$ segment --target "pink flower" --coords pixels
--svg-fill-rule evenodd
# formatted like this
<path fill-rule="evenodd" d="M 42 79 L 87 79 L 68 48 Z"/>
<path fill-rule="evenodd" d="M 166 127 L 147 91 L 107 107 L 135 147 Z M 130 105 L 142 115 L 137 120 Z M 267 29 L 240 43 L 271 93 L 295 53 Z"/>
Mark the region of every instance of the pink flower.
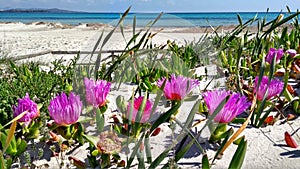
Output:
<path fill-rule="evenodd" d="M 297 53 L 298 52 L 294 49 L 289 49 L 285 52 L 293 58 Z"/>
<path fill-rule="evenodd" d="M 18 106 L 13 105 L 13 112 L 14 112 L 13 116 L 16 117 L 22 113 L 26 111 L 28 112 L 23 116 L 23 117 L 18 120 L 18 122 L 25 122 L 25 125 L 29 125 L 29 124 L 32 120 L 33 119 L 39 116 L 39 111 L 36 103 L 31 100 L 27 92 L 25 96 L 25 97 L 21 99 L 18 100 Z"/>
<path fill-rule="evenodd" d="M 259 87 L 257 92 L 258 82 L 259 77 L 257 75 L 254 82 L 254 93 L 257 93 L 257 96 L 258 100 L 263 100 L 263 98 L 268 88 L 268 92 L 267 99 L 271 99 L 273 97 L 279 94 L 280 94 L 283 89 L 284 85 L 284 83 L 277 79 L 272 79 L 268 87 L 268 76 L 263 76 Z"/>
<path fill-rule="evenodd" d="M 164 89 L 164 94 L 167 99 L 172 100 L 181 100 L 185 98 L 188 93 L 195 87 L 199 85 L 200 83 L 198 80 L 184 77 L 182 76 L 177 76 L 176 78 L 175 74 L 172 74 L 170 79 L 168 80 L 166 80 L 166 78 L 159 79 L 157 83 L 158 87 L 162 87 L 163 83 L 166 81 Z"/>
<path fill-rule="evenodd" d="M 84 82 L 86 87 L 86 98 L 87 102 L 97 108 L 105 105 L 106 103 L 106 98 L 110 90 L 111 83 L 104 80 L 98 80 L 95 82 L 94 80 L 86 78 L 84 78 Z"/>
<path fill-rule="evenodd" d="M 224 99 L 228 96 L 230 96 L 228 100 L 224 106 L 219 112 L 214 119 L 215 122 L 222 123 L 228 123 L 232 121 L 235 117 L 245 111 L 251 104 L 251 102 L 248 102 L 247 97 L 241 95 L 237 93 L 231 93 L 230 91 L 220 90 L 214 90 L 216 91 L 211 91 L 203 93 L 204 100 L 209 110 L 209 114 L 212 115 L 215 110 L 219 105 L 222 101 Z"/>
<path fill-rule="evenodd" d="M 270 65 L 272 62 L 272 61 L 276 55 L 276 63 L 278 63 L 284 54 L 284 51 L 283 50 L 279 48 L 278 50 L 274 48 L 270 48 L 270 49 L 265 59 L 267 63 L 268 62 Z"/>
<path fill-rule="evenodd" d="M 61 125 L 67 125 L 76 123 L 81 113 L 82 107 L 82 102 L 80 101 L 80 97 L 71 92 L 68 98 L 65 93 L 62 93 L 54 98 L 50 101 L 50 106 L 49 104 L 48 109 L 50 113 L 51 118 L 55 121 L 56 124 Z"/>
<path fill-rule="evenodd" d="M 142 117 L 141 117 L 140 121 L 137 122 L 145 123 L 149 120 L 151 113 L 153 105 L 153 103 L 148 99 L 147 98 L 144 110 L 142 113 Z M 139 97 L 134 99 L 134 104 L 132 112 L 132 118 L 131 120 L 136 122 L 136 117 L 138 113 L 138 111 L 140 107 L 142 104 L 144 97 L 142 96 Z M 127 110 L 127 115 L 128 117 L 131 111 L 131 103 L 128 103 Z"/>

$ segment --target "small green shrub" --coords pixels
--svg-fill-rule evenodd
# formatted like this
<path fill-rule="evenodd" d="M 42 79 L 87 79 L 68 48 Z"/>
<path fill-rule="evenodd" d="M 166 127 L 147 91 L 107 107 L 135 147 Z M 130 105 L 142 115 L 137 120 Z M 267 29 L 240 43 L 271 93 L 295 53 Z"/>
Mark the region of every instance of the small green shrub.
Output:
<path fill-rule="evenodd" d="M 12 120 L 13 116 L 12 106 L 16 104 L 19 98 L 23 98 L 27 92 L 36 103 L 44 105 L 41 110 L 41 115 L 47 111 L 47 106 L 50 99 L 57 93 L 63 91 L 70 92 L 70 85 L 72 82 L 74 67 L 76 63 L 76 59 L 71 61 L 70 65 L 63 65 L 62 60 L 56 61 L 52 63 L 53 67 L 49 71 L 41 70 L 39 63 L 26 63 L 19 65 L 11 61 L 6 61 L 7 66 L 4 71 L 0 72 L 0 115 L 2 118 L 0 122 L 2 126 Z"/>

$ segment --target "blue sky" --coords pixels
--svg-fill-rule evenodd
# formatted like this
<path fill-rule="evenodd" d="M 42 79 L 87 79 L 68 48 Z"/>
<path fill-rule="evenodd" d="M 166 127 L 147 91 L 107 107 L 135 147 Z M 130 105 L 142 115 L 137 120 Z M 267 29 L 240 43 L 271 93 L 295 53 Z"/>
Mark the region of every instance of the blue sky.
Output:
<path fill-rule="evenodd" d="M 269 7 L 271 11 L 286 11 L 287 4 L 294 12 L 297 8 L 300 8 L 300 0 L 0 0 L 0 9 L 7 8 L 56 8 L 79 11 L 96 12 L 122 12 L 126 10 L 129 6 L 132 6 L 131 12 L 247 12 L 265 12 Z"/>

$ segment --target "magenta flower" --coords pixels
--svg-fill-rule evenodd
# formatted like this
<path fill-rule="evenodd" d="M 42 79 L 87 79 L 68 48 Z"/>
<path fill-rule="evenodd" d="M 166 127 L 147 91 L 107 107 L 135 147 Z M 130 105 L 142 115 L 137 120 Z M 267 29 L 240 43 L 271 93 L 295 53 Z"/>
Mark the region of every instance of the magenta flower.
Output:
<path fill-rule="evenodd" d="M 254 93 L 257 93 L 257 99 L 262 101 L 265 94 L 267 89 L 268 89 L 268 92 L 267 99 L 271 99 L 273 97 L 279 94 L 280 94 L 283 89 L 284 85 L 284 83 L 277 79 L 272 79 L 268 87 L 268 76 L 263 76 L 259 87 L 257 92 L 258 82 L 259 77 L 257 75 L 254 82 Z"/>
<path fill-rule="evenodd" d="M 23 117 L 18 120 L 18 122 L 24 122 L 25 125 L 29 125 L 29 124 L 32 120 L 33 119 L 39 116 L 39 111 L 36 103 L 31 100 L 27 92 L 25 96 L 25 97 L 21 99 L 18 99 L 18 106 L 13 105 L 13 116 L 16 117 L 22 113 L 26 111 L 28 112 L 23 116 Z"/>
<path fill-rule="evenodd" d="M 274 48 L 270 48 L 268 53 L 265 59 L 267 63 L 268 62 L 270 65 L 272 62 L 272 61 L 276 55 L 276 63 L 278 63 L 284 54 L 284 51 L 283 50 L 279 48 L 278 50 Z"/>
<path fill-rule="evenodd" d="M 50 106 L 49 104 L 48 109 L 50 113 L 50 115 L 57 125 L 67 125 L 76 123 L 81 113 L 82 107 L 82 102 L 80 101 L 80 97 L 71 92 L 69 96 L 69 97 L 64 93 L 62 93 L 54 98 L 50 101 Z"/>
<path fill-rule="evenodd" d="M 142 114 L 142 116 L 139 122 L 144 123 L 145 123 L 149 120 L 151 113 L 153 105 L 153 103 L 148 99 L 147 98 L 146 103 L 144 110 Z M 135 121 L 136 121 L 136 117 L 138 113 L 138 111 L 143 101 L 144 97 L 142 96 L 139 97 L 134 99 L 134 104 L 132 114 L 132 119 L 130 120 Z M 127 115 L 128 117 L 131 111 L 131 104 L 129 101 L 127 108 Z"/>
<path fill-rule="evenodd" d="M 159 80 L 158 81 L 157 83 L 158 87 L 162 87 L 163 84 L 166 80 L 166 84 L 165 82 L 164 93 L 165 97 L 170 100 L 180 100 L 184 99 L 187 94 L 195 87 L 199 85 L 200 83 L 198 80 L 184 77 L 182 76 L 177 76 L 176 78 L 175 74 L 171 74 L 171 79 L 167 80 L 167 82 L 165 77 Z"/>
<path fill-rule="evenodd" d="M 251 102 L 248 102 L 247 97 L 241 95 L 237 93 L 231 93 L 230 91 L 220 90 L 214 90 L 216 91 L 211 91 L 203 93 L 204 100 L 209 110 L 209 114 L 212 115 L 215 110 L 219 105 L 222 101 L 224 99 L 228 96 L 230 96 L 229 99 L 224 106 L 219 112 L 214 119 L 215 122 L 222 123 L 228 123 L 232 121 L 235 117 L 245 111 L 251 104 Z"/>
<path fill-rule="evenodd" d="M 84 78 L 84 82 L 86 87 L 86 97 L 87 103 L 92 105 L 97 108 L 105 105 L 106 103 L 106 98 L 110 90 L 111 83 L 104 80 L 98 80 L 95 82 L 94 80 L 86 78 Z"/>
<path fill-rule="evenodd" d="M 287 54 L 293 58 L 297 53 L 298 52 L 294 49 L 288 49 L 286 52 Z"/>

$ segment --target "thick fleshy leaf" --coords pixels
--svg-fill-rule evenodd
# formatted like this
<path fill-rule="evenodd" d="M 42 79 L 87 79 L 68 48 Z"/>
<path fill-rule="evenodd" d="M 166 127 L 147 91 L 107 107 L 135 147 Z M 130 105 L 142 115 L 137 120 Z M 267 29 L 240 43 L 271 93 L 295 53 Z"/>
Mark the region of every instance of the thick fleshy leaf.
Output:
<path fill-rule="evenodd" d="M 208 157 L 206 153 L 204 156 L 203 154 L 202 161 L 202 169 L 210 169 L 210 167 Z"/>
<path fill-rule="evenodd" d="M 103 130 L 105 122 L 104 114 L 102 113 L 101 113 L 100 109 L 97 109 L 96 112 L 96 120 L 97 130 L 100 132 Z"/>
<path fill-rule="evenodd" d="M 27 143 L 24 139 L 18 138 L 17 143 L 17 154 L 16 152 L 15 156 L 19 157 L 21 154 L 25 152 L 27 147 Z"/>
<path fill-rule="evenodd" d="M 268 116 L 264 121 L 264 123 L 270 125 L 274 124 L 274 116 L 270 115 L 272 116 Z"/>
<path fill-rule="evenodd" d="M 232 159 L 228 168 L 231 169 L 240 169 L 242 166 L 245 156 L 247 148 L 247 141 L 244 141 L 244 139 L 242 139 L 238 146 L 238 147 Z"/>
<path fill-rule="evenodd" d="M 95 146 L 96 147 L 97 147 L 97 143 L 99 139 L 98 137 L 87 135 L 84 134 L 83 137 L 85 139 L 91 144 Z"/>
<path fill-rule="evenodd" d="M 156 136 L 160 133 L 161 129 L 159 126 L 158 128 L 157 128 L 152 132 L 151 136 Z"/>
<path fill-rule="evenodd" d="M 291 135 L 287 132 L 285 132 L 285 141 L 287 145 L 288 146 L 292 148 L 297 148 L 298 146 L 297 142 L 295 141 Z"/>
<path fill-rule="evenodd" d="M 233 143 L 233 144 L 238 145 L 240 144 L 241 140 L 244 140 L 245 138 L 245 136 L 241 136 L 240 138 L 236 139 Z"/>

